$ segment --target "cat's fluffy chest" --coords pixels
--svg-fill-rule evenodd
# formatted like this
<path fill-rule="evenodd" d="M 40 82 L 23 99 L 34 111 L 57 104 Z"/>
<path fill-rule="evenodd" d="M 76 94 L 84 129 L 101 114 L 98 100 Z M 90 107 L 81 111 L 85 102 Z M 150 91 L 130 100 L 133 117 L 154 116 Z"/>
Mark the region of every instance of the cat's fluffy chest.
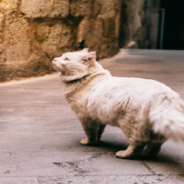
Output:
<path fill-rule="evenodd" d="M 94 88 L 104 80 L 110 76 L 105 73 L 101 73 L 100 75 L 94 76 L 90 78 L 90 77 L 86 80 L 78 82 L 79 83 L 68 84 L 64 86 L 64 90 L 65 97 L 70 105 L 71 108 L 76 114 L 81 113 L 87 114 L 89 113 L 87 107 L 89 97 L 92 90 Z"/>

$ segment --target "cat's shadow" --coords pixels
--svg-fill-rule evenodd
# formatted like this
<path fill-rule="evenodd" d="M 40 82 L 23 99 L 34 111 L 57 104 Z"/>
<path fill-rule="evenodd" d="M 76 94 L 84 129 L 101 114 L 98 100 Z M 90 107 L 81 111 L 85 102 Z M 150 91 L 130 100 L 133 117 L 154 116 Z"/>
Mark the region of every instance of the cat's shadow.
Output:
<path fill-rule="evenodd" d="M 166 152 L 162 151 L 161 152 L 158 156 L 154 157 L 149 157 L 141 156 L 137 158 L 131 159 L 129 160 L 137 160 L 141 161 L 144 165 L 146 167 L 151 170 L 153 170 L 153 174 L 158 175 L 175 175 L 175 178 L 184 180 L 184 167 L 183 158 L 181 161 L 180 157 L 183 155 L 180 156 L 172 154 L 164 153 Z M 97 146 L 98 148 L 106 150 L 108 152 L 116 152 L 120 150 L 126 150 L 128 146 L 128 143 L 126 142 L 123 144 L 119 142 L 112 142 L 100 141 Z"/>
<path fill-rule="evenodd" d="M 129 144 L 125 142 L 124 144 L 123 144 L 119 142 L 112 142 L 102 141 L 100 140 L 98 144 L 96 146 L 100 147 L 102 149 L 108 150 L 110 152 L 116 152 L 120 150 L 120 149 L 123 150 L 127 149 L 128 145 Z"/>

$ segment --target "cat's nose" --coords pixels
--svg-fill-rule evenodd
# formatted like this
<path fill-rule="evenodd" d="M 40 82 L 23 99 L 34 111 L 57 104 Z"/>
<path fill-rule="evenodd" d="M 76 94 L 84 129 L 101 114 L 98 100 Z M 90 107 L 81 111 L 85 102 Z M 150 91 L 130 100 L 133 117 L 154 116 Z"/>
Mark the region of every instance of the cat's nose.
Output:
<path fill-rule="evenodd" d="M 55 64 L 57 61 L 57 59 L 53 59 L 52 63 Z"/>
<path fill-rule="evenodd" d="M 53 59 L 52 63 L 53 67 L 56 67 L 57 65 L 57 60 L 55 59 Z"/>

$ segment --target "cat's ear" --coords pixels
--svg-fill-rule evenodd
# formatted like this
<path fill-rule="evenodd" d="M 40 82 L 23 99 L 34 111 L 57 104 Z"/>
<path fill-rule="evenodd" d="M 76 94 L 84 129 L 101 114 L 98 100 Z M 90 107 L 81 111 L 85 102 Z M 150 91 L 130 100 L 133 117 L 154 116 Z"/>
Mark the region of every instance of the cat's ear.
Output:
<path fill-rule="evenodd" d="M 88 53 L 88 48 L 84 48 L 81 52 L 86 53 Z"/>
<path fill-rule="evenodd" d="M 91 64 L 95 62 L 96 60 L 96 52 L 90 52 L 88 53 L 84 56 L 82 57 L 82 61 L 84 64 L 89 63 Z"/>

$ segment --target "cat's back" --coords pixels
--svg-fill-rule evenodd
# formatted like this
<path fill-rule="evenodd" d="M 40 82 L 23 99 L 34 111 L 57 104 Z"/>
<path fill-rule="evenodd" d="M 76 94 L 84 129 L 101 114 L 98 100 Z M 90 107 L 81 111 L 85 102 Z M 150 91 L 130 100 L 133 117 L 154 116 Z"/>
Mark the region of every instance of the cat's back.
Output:
<path fill-rule="evenodd" d="M 159 82 L 153 80 L 147 79 L 137 78 L 117 77 L 112 77 L 106 79 L 94 86 L 94 87 L 91 92 L 91 98 L 96 96 L 112 97 L 116 97 L 123 94 L 124 95 L 132 96 L 131 95 L 131 94 L 135 96 L 140 95 L 142 96 L 143 95 L 149 96 L 159 92 L 167 92 L 176 93 L 173 91 L 167 86 Z"/>
<path fill-rule="evenodd" d="M 173 91 L 168 87 L 161 83 L 153 80 L 149 80 L 138 78 L 111 77 L 99 83 L 92 89 L 88 99 L 88 109 L 92 116 L 96 117 L 97 116 L 103 116 L 103 119 L 112 120 L 116 117 L 119 110 L 121 109 L 122 110 L 127 108 L 131 111 L 136 111 L 137 109 L 141 109 L 148 106 L 153 96 L 154 97 L 158 98 L 160 94 L 160 96 L 170 94 L 175 96 L 179 95 Z"/>

